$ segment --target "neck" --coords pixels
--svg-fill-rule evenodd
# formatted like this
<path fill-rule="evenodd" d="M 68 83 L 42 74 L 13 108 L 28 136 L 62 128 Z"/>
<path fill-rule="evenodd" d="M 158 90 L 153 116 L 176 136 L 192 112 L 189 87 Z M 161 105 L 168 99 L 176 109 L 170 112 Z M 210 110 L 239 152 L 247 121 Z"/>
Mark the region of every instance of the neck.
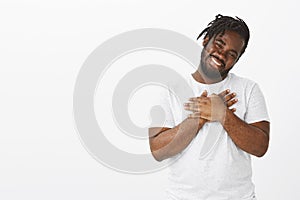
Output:
<path fill-rule="evenodd" d="M 220 82 L 226 78 L 227 76 L 227 75 L 224 77 L 214 78 L 210 78 L 204 75 L 204 72 L 203 74 L 199 68 L 197 71 L 195 71 L 192 75 L 195 80 L 200 83 L 205 84 L 212 84 Z"/>

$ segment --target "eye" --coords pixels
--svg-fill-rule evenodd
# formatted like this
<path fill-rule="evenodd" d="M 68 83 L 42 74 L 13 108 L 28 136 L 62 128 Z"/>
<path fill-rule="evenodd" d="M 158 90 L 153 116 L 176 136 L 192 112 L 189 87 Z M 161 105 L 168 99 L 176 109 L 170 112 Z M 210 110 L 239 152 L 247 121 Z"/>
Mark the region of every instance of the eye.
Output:
<path fill-rule="evenodd" d="M 215 43 L 216 47 L 221 48 L 222 48 L 222 46 L 221 42 L 216 41 Z"/>
<path fill-rule="evenodd" d="M 236 53 L 230 52 L 229 51 L 229 56 L 233 58 L 234 59 L 238 58 L 237 57 Z"/>

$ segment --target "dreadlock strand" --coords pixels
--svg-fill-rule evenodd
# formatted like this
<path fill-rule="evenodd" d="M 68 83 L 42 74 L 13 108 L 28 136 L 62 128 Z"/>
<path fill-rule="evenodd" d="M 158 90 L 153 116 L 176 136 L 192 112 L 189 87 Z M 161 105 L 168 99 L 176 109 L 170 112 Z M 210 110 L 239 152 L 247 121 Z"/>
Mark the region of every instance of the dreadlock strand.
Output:
<path fill-rule="evenodd" d="M 216 15 L 214 20 L 209 23 L 205 29 L 201 32 L 197 38 L 197 40 L 204 35 L 204 38 L 212 38 L 217 35 L 222 34 L 227 30 L 236 32 L 237 33 L 244 39 L 245 43 L 245 44 L 242 50 L 241 55 L 243 54 L 248 44 L 249 39 L 250 35 L 248 27 L 244 21 L 241 18 L 237 17 L 234 18 L 229 16 L 224 16 L 220 14 L 219 14 L 217 15 Z"/>

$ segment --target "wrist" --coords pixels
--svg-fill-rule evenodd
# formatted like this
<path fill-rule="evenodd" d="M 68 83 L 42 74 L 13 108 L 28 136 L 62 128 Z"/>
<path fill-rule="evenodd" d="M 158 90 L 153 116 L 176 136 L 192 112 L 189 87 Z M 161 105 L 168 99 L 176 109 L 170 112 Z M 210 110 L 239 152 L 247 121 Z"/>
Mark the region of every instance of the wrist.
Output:
<path fill-rule="evenodd" d="M 198 123 L 198 131 L 202 128 L 205 123 L 209 121 L 208 120 L 203 118 L 199 118 Z"/>
<path fill-rule="evenodd" d="M 199 118 L 199 125 L 202 126 L 209 120 L 203 118 Z"/>
<path fill-rule="evenodd" d="M 232 116 L 233 112 L 228 108 L 227 107 L 224 111 L 222 119 L 219 121 L 222 125 L 222 126 L 226 126 L 225 125 L 227 121 L 230 117 L 231 114 Z"/>
<path fill-rule="evenodd" d="M 186 120 L 185 120 L 188 124 L 189 127 L 195 127 L 197 131 L 197 133 L 208 120 L 203 118 L 199 118 L 201 117 L 197 118 L 186 118 Z"/>

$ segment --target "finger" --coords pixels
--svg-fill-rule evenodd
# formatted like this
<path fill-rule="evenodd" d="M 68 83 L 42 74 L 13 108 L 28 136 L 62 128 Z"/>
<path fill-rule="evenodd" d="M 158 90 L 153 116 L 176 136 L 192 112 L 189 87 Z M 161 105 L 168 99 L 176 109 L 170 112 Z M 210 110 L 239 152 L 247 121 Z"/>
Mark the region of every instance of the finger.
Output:
<path fill-rule="evenodd" d="M 199 97 L 193 97 L 189 98 L 189 102 L 190 101 L 194 103 L 207 100 L 208 98 L 205 96 L 201 96 Z"/>
<path fill-rule="evenodd" d="M 194 102 L 198 102 L 198 97 L 192 97 L 188 99 L 190 100 L 188 101 Z"/>
<path fill-rule="evenodd" d="M 196 112 L 200 112 L 200 105 L 196 103 L 185 103 L 184 105 L 184 109 L 188 111 Z"/>
<path fill-rule="evenodd" d="M 199 97 L 195 97 L 189 98 L 189 101 L 196 102 L 194 101 L 199 101 L 199 99 L 201 99 L 203 97 L 207 97 L 208 93 L 207 90 L 204 90 L 200 96 Z"/>
<path fill-rule="evenodd" d="M 196 112 L 200 112 L 200 110 L 196 108 L 189 108 L 185 107 L 184 109 L 187 111 Z"/>
<path fill-rule="evenodd" d="M 191 119 L 196 118 L 200 118 L 201 116 L 199 112 L 195 112 L 195 113 L 190 114 L 189 113 L 188 118 L 193 118 Z"/>
<path fill-rule="evenodd" d="M 204 90 L 200 97 L 207 97 L 208 92 L 206 91 L 208 90 Z"/>
<path fill-rule="evenodd" d="M 227 105 L 227 107 L 230 107 L 239 101 L 237 99 L 233 99 L 231 100 L 226 103 Z"/>
<path fill-rule="evenodd" d="M 236 93 L 232 92 L 234 93 L 231 93 L 225 96 L 224 101 L 227 102 L 231 100 L 235 97 L 236 97 Z"/>
<path fill-rule="evenodd" d="M 229 95 L 230 90 L 228 89 L 225 90 L 218 94 L 218 96 L 221 96 L 219 97 L 224 98 L 228 93 Z"/>
<path fill-rule="evenodd" d="M 231 112 L 236 112 L 236 108 L 233 108 L 229 110 L 233 111 Z"/>

